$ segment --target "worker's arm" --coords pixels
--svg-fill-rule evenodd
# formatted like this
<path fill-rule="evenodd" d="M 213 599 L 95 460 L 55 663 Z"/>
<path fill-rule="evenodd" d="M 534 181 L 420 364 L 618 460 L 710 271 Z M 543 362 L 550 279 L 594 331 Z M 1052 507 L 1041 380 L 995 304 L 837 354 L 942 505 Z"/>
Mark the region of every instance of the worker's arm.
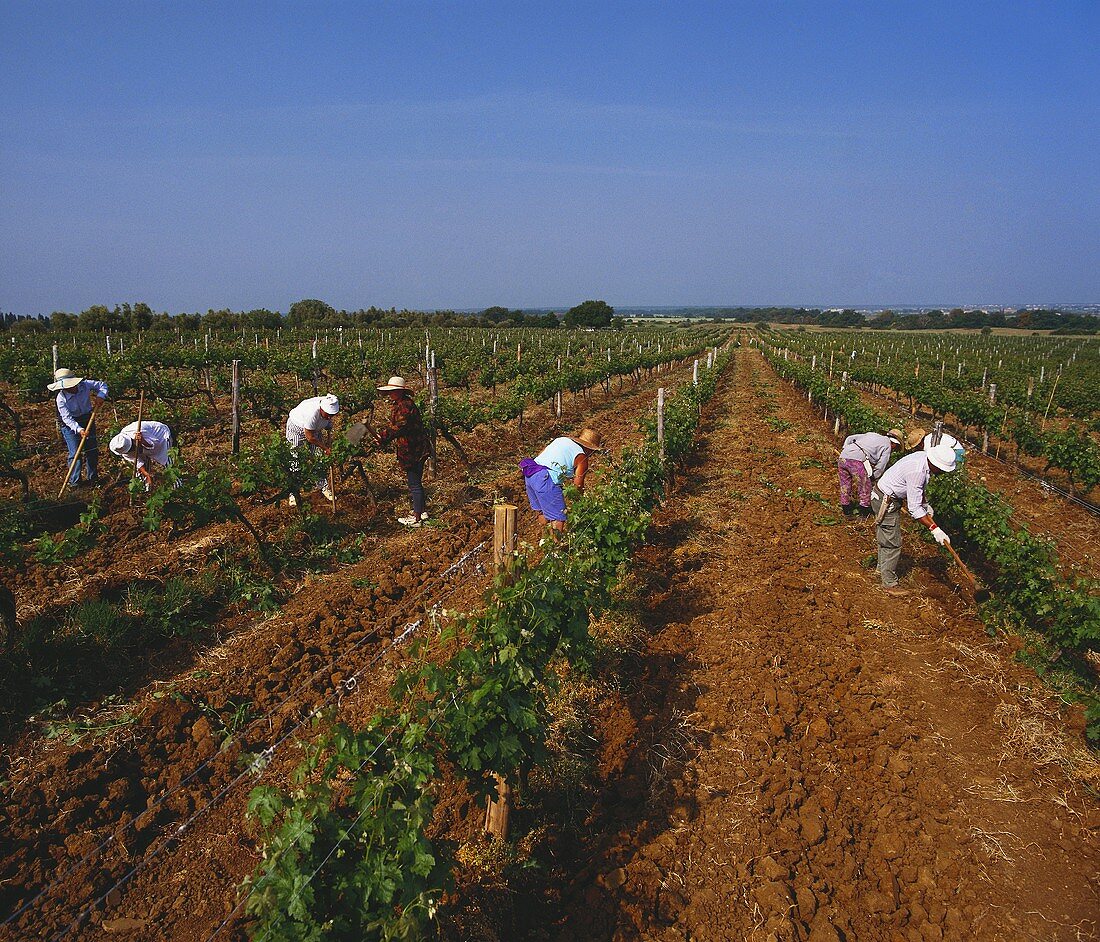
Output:
<path fill-rule="evenodd" d="M 303 432 L 307 442 L 313 446 L 317 447 L 326 452 L 330 450 L 330 446 L 320 432 L 304 428 Z"/>
<path fill-rule="evenodd" d="M 928 527 L 932 535 L 940 545 L 950 544 L 951 540 L 947 533 L 938 526 L 930 513 L 918 518 L 918 521 Z"/>
<path fill-rule="evenodd" d="M 588 457 L 585 453 L 581 453 L 575 458 L 574 467 L 574 485 L 578 491 L 583 492 L 586 474 L 589 466 Z"/>

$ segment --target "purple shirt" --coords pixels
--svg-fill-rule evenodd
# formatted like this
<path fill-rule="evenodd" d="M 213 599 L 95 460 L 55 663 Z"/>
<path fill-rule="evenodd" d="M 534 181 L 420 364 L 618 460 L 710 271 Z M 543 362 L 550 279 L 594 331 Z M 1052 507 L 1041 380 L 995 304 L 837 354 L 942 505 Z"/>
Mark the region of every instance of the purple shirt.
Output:
<path fill-rule="evenodd" d="M 883 474 L 877 483 L 878 491 L 886 497 L 906 502 L 909 514 L 916 520 L 928 514 L 925 491 L 930 475 L 928 459 L 924 451 L 916 451 L 902 458 Z"/>

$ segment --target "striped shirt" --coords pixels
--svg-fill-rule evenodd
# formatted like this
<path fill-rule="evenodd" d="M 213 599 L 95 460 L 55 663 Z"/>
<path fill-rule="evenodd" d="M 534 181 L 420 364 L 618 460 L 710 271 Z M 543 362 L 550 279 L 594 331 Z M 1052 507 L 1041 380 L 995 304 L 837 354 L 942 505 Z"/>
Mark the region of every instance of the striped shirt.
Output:
<path fill-rule="evenodd" d="M 922 451 L 916 451 L 900 459 L 877 481 L 877 488 L 884 497 L 906 502 L 909 514 L 916 520 L 928 514 L 925 490 L 930 477 L 929 465 L 926 453 Z"/>

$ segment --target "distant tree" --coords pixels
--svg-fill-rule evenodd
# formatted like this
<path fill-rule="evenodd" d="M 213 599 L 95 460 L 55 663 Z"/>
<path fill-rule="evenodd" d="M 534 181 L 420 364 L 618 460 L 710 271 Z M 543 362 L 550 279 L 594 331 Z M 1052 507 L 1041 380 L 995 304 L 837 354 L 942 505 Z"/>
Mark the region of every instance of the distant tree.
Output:
<path fill-rule="evenodd" d="M 50 316 L 51 325 L 53 329 L 61 331 L 71 329 L 76 327 L 78 323 L 77 317 L 70 313 L 62 311 L 54 311 Z"/>
<path fill-rule="evenodd" d="M 139 302 L 133 305 L 123 304 L 121 310 L 116 308 L 120 315 L 120 319 L 129 331 L 147 330 L 153 325 L 153 312 L 147 303 Z"/>
<path fill-rule="evenodd" d="M 120 328 L 118 313 L 112 311 L 103 305 L 94 305 L 81 312 L 78 319 L 80 330 L 116 330 Z"/>
<path fill-rule="evenodd" d="M 254 309 L 239 316 L 242 324 L 255 329 L 273 329 L 282 326 L 282 318 L 281 314 L 265 309 Z"/>
<path fill-rule="evenodd" d="M 286 320 L 289 327 L 297 327 L 312 324 L 323 323 L 335 316 L 336 312 L 334 308 L 325 302 L 315 299 L 303 299 L 291 304 Z"/>
<path fill-rule="evenodd" d="M 588 300 L 566 311 L 564 322 L 565 327 L 580 327 L 603 328 L 610 327 L 615 310 L 603 300 Z"/>

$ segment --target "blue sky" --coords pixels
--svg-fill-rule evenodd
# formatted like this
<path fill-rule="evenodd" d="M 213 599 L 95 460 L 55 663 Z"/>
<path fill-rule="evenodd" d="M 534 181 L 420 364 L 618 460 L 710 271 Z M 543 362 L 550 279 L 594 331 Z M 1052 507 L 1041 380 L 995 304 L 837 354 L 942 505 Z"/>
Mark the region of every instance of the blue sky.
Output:
<path fill-rule="evenodd" d="M 339 307 L 565 306 L 593 296 L 621 305 L 1096 302 L 1100 292 L 1100 3 L 817 2 L 797 3 L 76 3 L 0 0 L 0 308 L 26 314 L 143 299 L 159 310 L 286 308 L 299 297 L 320 297 Z"/>

